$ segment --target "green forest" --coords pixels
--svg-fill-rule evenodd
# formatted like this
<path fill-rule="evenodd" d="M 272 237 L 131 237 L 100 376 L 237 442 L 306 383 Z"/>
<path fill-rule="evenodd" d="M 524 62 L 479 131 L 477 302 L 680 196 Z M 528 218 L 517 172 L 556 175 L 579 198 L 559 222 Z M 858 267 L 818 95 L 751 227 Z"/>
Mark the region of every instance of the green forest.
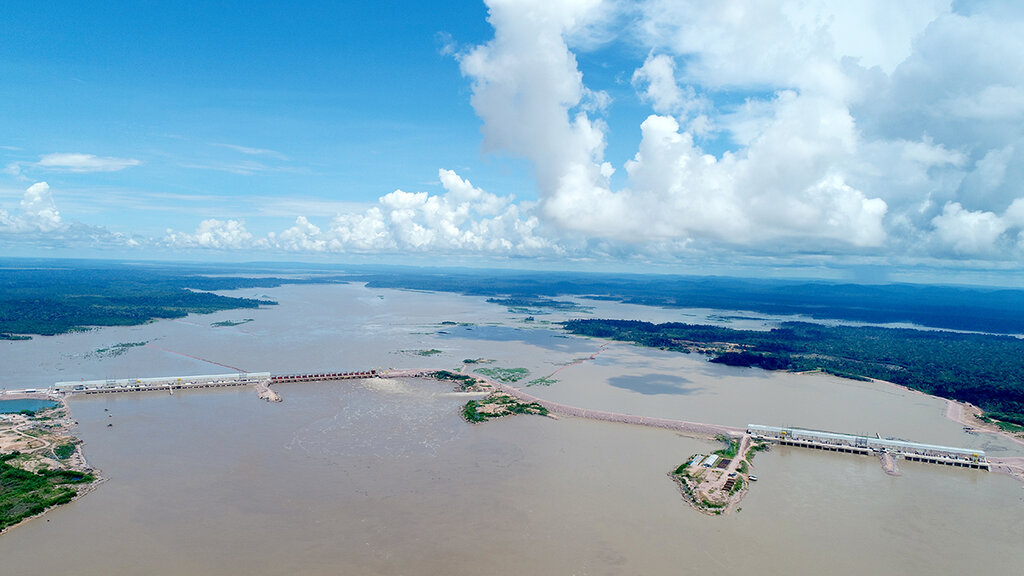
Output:
<path fill-rule="evenodd" d="M 20 456 L 15 452 L 10 454 L 0 455 L 0 529 L 16 524 L 24 519 L 41 513 L 51 507 L 69 502 L 78 494 L 74 485 L 88 484 L 94 480 L 93 475 L 69 470 L 41 470 L 34 473 L 23 470 L 7 462 Z"/>
<path fill-rule="evenodd" d="M 210 291 L 262 287 L 275 287 L 285 283 L 338 282 L 337 278 L 318 278 L 314 280 L 217 276 L 204 269 L 165 268 L 117 263 L 71 263 L 59 266 L 48 260 L 43 266 L 0 266 L 0 339 L 14 340 L 25 339 L 26 334 L 53 335 L 95 326 L 118 326 L 143 324 L 154 319 L 183 317 L 191 313 L 210 313 L 227 309 L 250 308 L 276 304 L 271 300 L 232 297 L 215 294 Z"/>
<path fill-rule="evenodd" d="M 656 324 L 638 321 L 593 319 L 580 319 L 562 323 L 565 329 L 574 334 L 611 339 L 682 352 L 702 352 L 712 357 L 710 361 L 735 366 L 751 366 L 769 370 L 809 371 L 820 370 L 844 377 L 881 379 L 946 398 L 969 402 L 982 408 L 988 417 L 1024 425 L 1024 340 L 1015 337 L 891 328 L 834 326 L 789 321 L 770 331 L 738 330 L 714 326 L 677 323 Z"/>

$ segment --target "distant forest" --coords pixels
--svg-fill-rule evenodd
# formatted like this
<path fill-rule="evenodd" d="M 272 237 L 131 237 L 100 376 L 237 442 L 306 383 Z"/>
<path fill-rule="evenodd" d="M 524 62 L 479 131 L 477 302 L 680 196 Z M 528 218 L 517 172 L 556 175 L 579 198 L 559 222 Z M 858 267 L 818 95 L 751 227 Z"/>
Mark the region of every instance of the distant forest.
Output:
<path fill-rule="evenodd" d="M 110 324 L 88 320 L 90 308 L 101 313 L 104 300 L 77 307 L 71 296 L 130 299 L 110 303 L 114 311 L 94 315 L 117 324 L 132 323 L 149 313 L 144 311 L 131 321 L 118 317 L 134 304 L 179 315 L 181 310 L 196 312 L 244 306 L 238 299 L 231 305 L 217 297 L 180 295 L 189 288 L 197 290 L 225 290 L 250 287 L 273 287 L 288 283 L 365 282 L 371 287 L 451 292 L 494 298 L 498 303 L 550 307 L 567 306 L 568 302 L 551 301 L 553 297 L 568 296 L 672 308 L 707 308 L 777 315 L 802 315 L 816 319 L 836 319 L 874 323 L 908 322 L 938 328 L 1008 334 L 1024 334 L 1024 290 L 899 284 L 883 285 L 843 284 L 823 281 L 763 280 L 718 277 L 418 268 L 400 267 L 264 263 L 203 265 L 162 263 L 128 263 L 88 260 L 0 259 L 0 333 L 55 333 L 76 326 Z M 20 320 L 19 314 L 9 312 L 13 301 L 32 302 L 39 298 L 43 305 L 27 325 L 4 324 Z M 68 306 L 65 319 L 53 318 L 52 327 L 41 332 L 31 327 L 50 325 L 49 317 L 55 302 Z M 163 302 L 129 300 L 160 294 Z"/>
<path fill-rule="evenodd" d="M 450 292 L 515 300 L 543 297 L 572 296 L 670 308 L 704 308 L 745 311 L 776 315 L 802 315 L 816 319 L 836 319 L 872 323 L 912 323 L 935 328 L 1008 334 L 1024 334 L 1024 290 L 901 284 L 867 285 L 785 280 L 761 280 L 718 277 L 501 271 L 454 271 L 409 269 L 356 274 L 350 279 L 365 281 L 372 287 L 402 288 Z"/>
<path fill-rule="evenodd" d="M 203 273 L 216 273 L 211 270 L 91 262 L 57 265 L 52 260 L 43 266 L 12 265 L 12 261 L 2 261 L 7 266 L 0 266 L 0 339 L 24 339 L 26 334 L 53 335 L 95 326 L 137 325 L 159 318 L 179 318 L 191 313 L 210 313 L 226 309 L 253 308 L 277 303 L 267 300 L 222 296 L 207 291 L 259 287 L 272 287 L 287 283 L 300 283 L 309 281 L 288 279 L 209 276 Z M 317 282 L 338 281 L 331 278 L 319 278 Z"/>
<path fill-rule="evenodd" d="M 674 323 L 657 324 L 624 320 L 580 319 L 564 322 L 564 328 L 571 333 L 636 343 L 641 345 L 683 352 L 699 351 L 710 355 L 713 362 L 736 366 L 753 366 L 765 369 L 798 371 L 819 370 L 846 377 L 881 379 L 939 396 L 972 403 L 983 409 L 989 417 L 1024 425 L 1024 340 L 1015 337 L 889 328 L 832 326 L 791 322 L 769 331 L 737 330 L 715 326 Z"/>

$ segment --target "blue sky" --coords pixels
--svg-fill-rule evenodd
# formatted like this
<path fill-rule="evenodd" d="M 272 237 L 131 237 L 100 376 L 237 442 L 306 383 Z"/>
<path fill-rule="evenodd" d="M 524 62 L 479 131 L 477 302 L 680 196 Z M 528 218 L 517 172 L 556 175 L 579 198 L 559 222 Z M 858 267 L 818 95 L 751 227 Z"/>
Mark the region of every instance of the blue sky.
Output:
<path fill-rule="evenodd" d="M 1020 277 L 1024 238 L 1024 47 L 1019 38 L 1024 16 L 1017 2 L 772 2 L 661 0 L 492 0 L 481 2 L 276 3 L 150 2 L 36 2 L 11 0 L 0 23 L 0 249 L 4 254 L 219 260 L 274 259 L 432 263 L 812 275 L 906 279 L 958 277 L 1011 284 Z"/>

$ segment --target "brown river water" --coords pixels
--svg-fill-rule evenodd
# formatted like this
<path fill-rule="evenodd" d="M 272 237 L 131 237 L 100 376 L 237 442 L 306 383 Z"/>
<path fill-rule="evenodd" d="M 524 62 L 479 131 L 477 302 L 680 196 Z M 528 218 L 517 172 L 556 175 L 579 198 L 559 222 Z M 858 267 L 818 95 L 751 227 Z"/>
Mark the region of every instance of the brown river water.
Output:
<path fill-rule="evenodd" d="M 0 561 L 4 574 L 692 574 L 954 574 L 978 569 L 1013 574 L 1024 564 L 1024 485 L 998 474 L 902 462 L 903 477 L 886 476 L 874 458 L 779 447 L 757 456 L 754 469 L 759 478 L 736 514 L 714 519 L 688 508 L 667 473 L 694 452 L 715 450 L 716 442 L 682 437 L 669 431 L 567 418 L 517 417 L 471 426 L 458 417 L 466 398 L 451 394 L 449 386 L 426 380 L 385 380 L 280 385 L 283 404 L 262 403 L 251 388 L 74 398 L 70 404 L 89 461 L 109 479 L 89 495 L 0 536 Z M 533 323 L 477 298 L 346 285 L 243 290 L 238 295 L 266 295 L 281 302 L 278 306 L 0 344 L 6 388 L 43 387 L 58 380 L 222 373 L 238 369 L 275 372 L 459 366 L 463 358 L 494 358 L 494 366 L 528 368 L 530 380 L 557 372 L 553 385 L 528 389 L 542 398 L 591 408 L 742 426 L 751 423 L 802 426 L 985 449 L 992 455 L 1024 455 L 1024 447 L 988 436 L 969 435 L 944 417 L 945 402 L 884 384 L 713 366 L 699 357 L 569 337 L 544 324 L 573 314 L 538 315 Z M 601 303 L 594 315 L 660 321 L 705 321 L 707 312 L 656 309 Z M 120 342 L 150 342 L 115 356 L 95 352 Z M 233 327 L 211 327 L 214 321 L 254 319 Z"/>

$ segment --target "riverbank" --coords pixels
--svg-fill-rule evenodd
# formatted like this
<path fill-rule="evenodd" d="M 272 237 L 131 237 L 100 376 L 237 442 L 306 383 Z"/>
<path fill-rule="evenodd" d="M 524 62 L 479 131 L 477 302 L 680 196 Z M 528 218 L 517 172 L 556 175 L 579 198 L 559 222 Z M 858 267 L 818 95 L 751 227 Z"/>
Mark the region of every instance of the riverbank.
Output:
<path fill-rule="evenodd" d="M 963 425 L 972 432 L 982 432 L 1004 437 L 1024 447 L 1024 434 L 1011 432 L 1003 429 L 996 424 L 980 419 L 979 415 L 983 414 L 983 410 L 969 403 L 946 399 L 947 405 L 945 413 L 946 418 Z"/>
<path fill-rule="evenodd" d="M 35 412 L 0 415 L 0 465 L 3 469 L 5 481 L 0 518 L 0 534 L 43 515 L 53 508 L 80 499 L 104 480 L 88 463 L 81 449 L 82 442 L 70 432 L 74 424 L 65 399 L 56 397 L 57 406 Z"/>

